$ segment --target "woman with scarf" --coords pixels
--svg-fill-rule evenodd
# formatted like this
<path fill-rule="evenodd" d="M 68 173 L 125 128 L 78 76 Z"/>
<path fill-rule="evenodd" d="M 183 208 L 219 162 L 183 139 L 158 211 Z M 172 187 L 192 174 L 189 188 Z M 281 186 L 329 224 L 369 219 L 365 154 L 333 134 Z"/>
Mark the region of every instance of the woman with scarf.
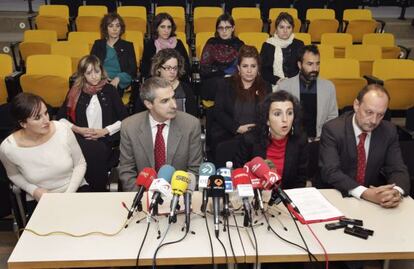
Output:
<path fill-rule="evenodd" d="M 167 13 L 158 13 L 154 18 L 152 25 L 152 36 L 144 45 L 141 67 L 141 76 L 145 79 L 150 77 L 151 63 L 153 56 L 161 50 L 166 48 L 175 49 L 184 58 L 185 66 L 185 74 L 182 79 L 188 80 L 188 76 L 190 69 L 189 57 L 182 41 L 176 38 L 176 25 L 172 17 Z"/>
<path fill-rule="evenodd" d="M 108 83 L 108 78 L 99 59 L 93 55 L 89 55 L 82 58 L 79 63 L 74 85 L 69 91 L 65 101 L 56 117 L 69 126 L 75 134 L 86 160 L 88 166 L 85 177 L 91 187 L 92 191 L 105 191 L 107 182 L 109 169 L 117 162 L 117 158 L 112 155 L 112 148 L 118 144 L 120 139 L 119 133 L 121 125 L 121 121 L 127 116 L 127 112 L 116 89 L 112 84 Z"/>
<path fill-rule="evenodd" d="M 292 77 L 298 74 L 299 70 L 298 63 L 297 63 L 299 56 L 299 50 L 305 45 L 302 41 L 294 38 L 293 30 L 294 28 L 294 21 L 292 16 L 285 12 L 281 12 L 279 16 L 276 18 L 275 25 L 275 34 L 263 44 L 261 49 L 262 69 L 263 78 L 267 81 L 272 84 L 273 91 L 275 91 L 279 82 L 286 78 Z"/>

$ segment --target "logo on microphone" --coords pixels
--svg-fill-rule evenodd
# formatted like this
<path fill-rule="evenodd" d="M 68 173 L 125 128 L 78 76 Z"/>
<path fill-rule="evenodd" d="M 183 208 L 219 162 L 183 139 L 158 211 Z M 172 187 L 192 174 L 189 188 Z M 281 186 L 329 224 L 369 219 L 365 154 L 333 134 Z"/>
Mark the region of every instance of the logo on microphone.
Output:
<path fill-rule="evenodd" d="M 204 167 L 201 168 L 201 173 L 204 174 L 214 174 L 214 166 L 213 168 L 212 164 L 208 163 L 204 163 Z"/>
<path fill-rule="evenodd" d="M 223 184 L 223 180 L 219 178 L 216 178 L 214 181 L 214 182 L 217 187 L 221 187 Z"/>

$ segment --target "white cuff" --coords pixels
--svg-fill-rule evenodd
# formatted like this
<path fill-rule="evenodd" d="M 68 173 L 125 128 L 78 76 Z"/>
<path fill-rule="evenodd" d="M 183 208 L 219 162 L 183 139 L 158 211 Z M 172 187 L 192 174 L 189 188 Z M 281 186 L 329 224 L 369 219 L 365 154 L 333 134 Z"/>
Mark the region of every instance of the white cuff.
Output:
<path fill-rule="evenodd" d="M 109 135 L 112 135 L 120 131 L 121 125 L 121 121 L 116 121 L 116 122 L 112 124 L 105 127 L 105 129 L 107 129 L 109 133 Z"/>
<path fill-rule="evenodd" d="M 355 188 L 348 191 L 348 194 L 356 198 L 361 199 L 362 193 L 366 190 L 368 189 L 364 186 L 359 186 Z"/>

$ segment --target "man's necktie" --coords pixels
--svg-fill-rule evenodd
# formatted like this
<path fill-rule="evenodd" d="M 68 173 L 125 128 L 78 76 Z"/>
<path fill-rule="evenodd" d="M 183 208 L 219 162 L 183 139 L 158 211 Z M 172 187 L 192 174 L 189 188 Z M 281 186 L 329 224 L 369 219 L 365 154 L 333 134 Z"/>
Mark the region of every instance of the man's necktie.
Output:
<path fill-rule="evenodd" d="M 366 164 L 366 160 L 365 147 L 364 147 L 367 134 L 367 133 L 364 132 L 359 135 L 359 142 L 357 146 L 357 173 L 356 178 L 357 182 L 361 185 L 364 185 L 365 178 Z"/>
<path fill-rule="evenodd" d="M 158 172 L 159 168 L 165 164 L 166 155 L 165 142 L 162 133 L 165 124 L 157 124 L 157 131 L 155 140 L 154 151 L 155 170 Z"/>

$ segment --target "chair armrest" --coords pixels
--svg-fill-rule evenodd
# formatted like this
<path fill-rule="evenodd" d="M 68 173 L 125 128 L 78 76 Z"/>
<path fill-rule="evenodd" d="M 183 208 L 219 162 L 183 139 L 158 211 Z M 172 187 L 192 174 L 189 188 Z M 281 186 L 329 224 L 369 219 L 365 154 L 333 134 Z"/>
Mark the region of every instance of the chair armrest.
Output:
<path fill-rule="evenodd" d="M 363 76 L 367 81 L 368 84 L 375 84 L 384 85 L 384 81 L 374 76 L 370 75 L 366 75 L 364 76 Z"/>
<path fill-rule="evenodd" d="M 304 24 L 305 32 L 307 33 L 309 28 L 310 22 L 310 20 L 305 20 Z"/>
<path fill-rule="evenodd" d="M 376 19 L 377 22 L 381 24 L 381 26 L 378 32 L 381 33 L 385 32 L 384 31 L 384 27 L 385 29 L 386 22 L 382 20 Z"/>
<path fill-rule="evenodd" d="M 347 30 L 349 23 L 349 21 L 347 20 L 343 20 L 342 23 L 342 28 L 343 26 L 342 32 L 344 32 L 344 34 Z"/>
<path fill-rule="evenodd" d="M 10 75 L 5 78 L 6 87 L 8 95 L 7 100 L 9 103 L 18 93 L 22 92 L 21 86 L 20 83 L 20 78 L 24 73 L 21 71 L 15 71 Z"/>
<path fill-rule="evenodd" d="M 407 47 L 400 45 L 396 45 L 403 50 L 403 52 L 400 56 L 399 58 L 404 59 L 408 59 L 409 55 L 411 51 L 411 48 L 407 48 Z"/>
<path fill-rule="evenodd" d="M 34 19 L 38 16 L 36 15 L 32 15 L 28 17 L 29 26 L 31 30 L 35 29 L 34 24 Z"/>
<path fill-rule="evenodd" d="M 16 51 L 16 50 L 18 46 L 21 42 L 22 41 L 16 41 L 18 42 L 14 42 L 10 43 L 10 48 L 12 55 L 14 65 L 16 69 L 16 70 L 23 71 L 24 71 L 24 63 L 22 59 L 21 55 L 19 55 L 20 61 L 20 63 L 18 63 L 17 58 L 17 52 L 19 53 L 21 52 Z"/>

